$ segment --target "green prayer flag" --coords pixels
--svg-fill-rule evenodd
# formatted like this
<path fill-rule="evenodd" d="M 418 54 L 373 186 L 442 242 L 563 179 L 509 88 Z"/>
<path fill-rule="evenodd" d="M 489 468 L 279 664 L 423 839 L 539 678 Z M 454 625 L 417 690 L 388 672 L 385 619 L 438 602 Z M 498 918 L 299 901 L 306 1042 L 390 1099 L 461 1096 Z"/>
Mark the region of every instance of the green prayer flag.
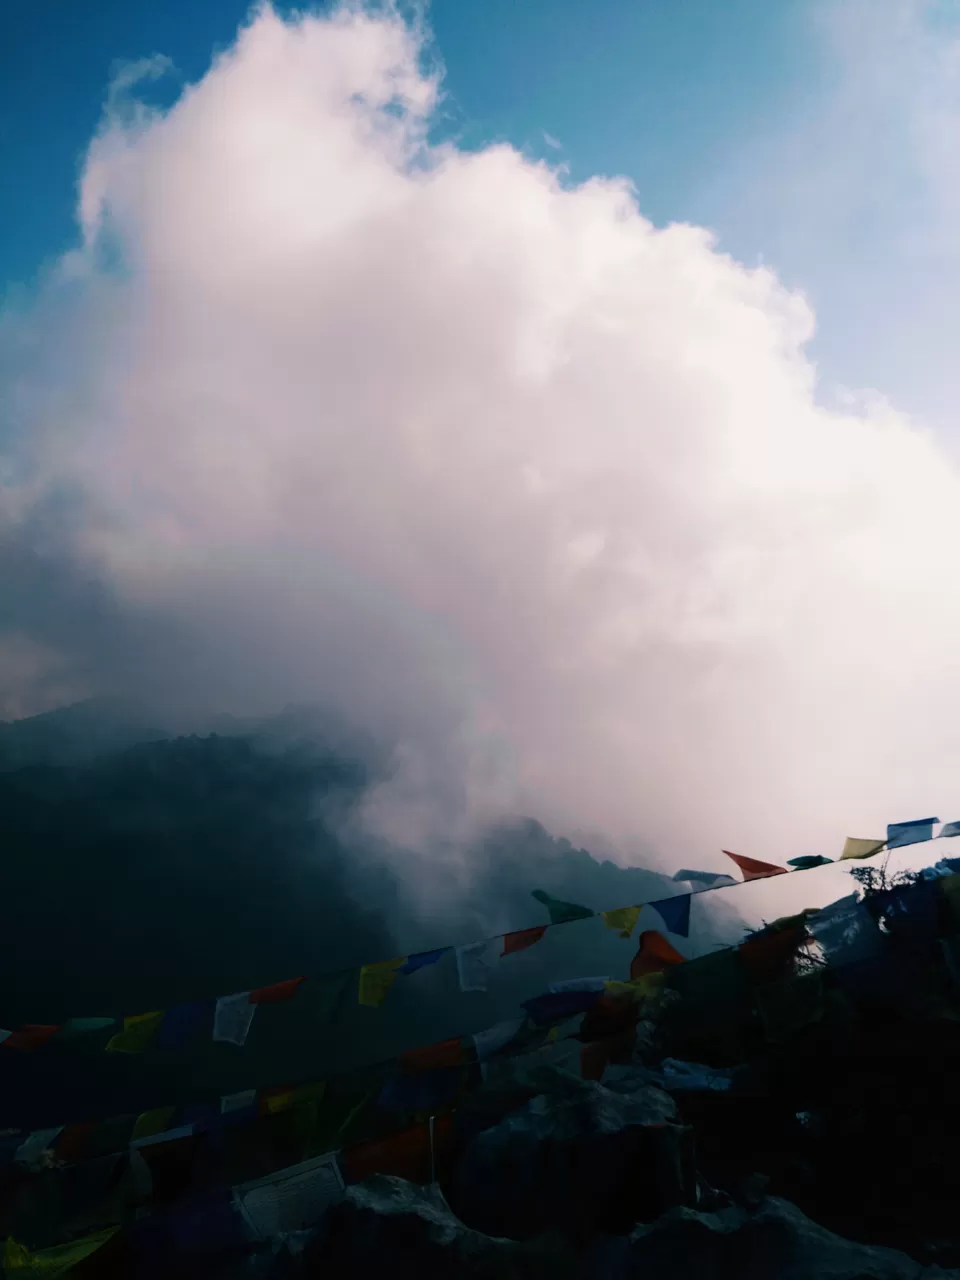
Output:
<path fill-rule="evenodd" d="M 541 889 L 532 891 L 532 896 L 547 907 L 550 917 L 550 924 L 560 924 L 593 917 L 596 912 L 583 906 L 556 899 Z"/>
<path fill-rule="evenodd" d="M 631 906 L 599 913 L 604 923 L 608 928 L 618 931 L 621 937 L 629 938 L 638 920 L 642 910 L 642 906 Z"/>

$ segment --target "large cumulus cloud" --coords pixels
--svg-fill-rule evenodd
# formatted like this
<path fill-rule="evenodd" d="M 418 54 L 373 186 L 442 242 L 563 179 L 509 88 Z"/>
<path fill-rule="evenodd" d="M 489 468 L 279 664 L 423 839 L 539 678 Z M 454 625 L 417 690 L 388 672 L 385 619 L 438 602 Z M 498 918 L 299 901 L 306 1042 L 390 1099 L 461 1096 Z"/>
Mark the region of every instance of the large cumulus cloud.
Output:
<path fill-rule="evenodd" d="M 99 690 L 140 692 L 245 711 L 316 699 L 398 744 L 396 779 L 372 797 L 370 818 L 399 839 L 429 841 L 474 819 L 520 809 L 569 834 L 603 830 L 627 857 L 642 838 L 672 864 L 720 846 L 785 857 L 950 805 L 959 768 L 960 598 L 957 474 L 932 437 L 875 398 L 833 412 L 819 406 L 816 371 L 804 352 L 815 322 L 803 298 L 723 255 L 703 228 L 646 222 L 625 182 L 598 179 L 571 190 L 556 172 L 501 145 L 470 154 L 429 138 L 442 80 L 424 64 L 421 35 L 396 17 L 357 10 L 285 21 L 265 8 L 167 114 L 152 114 L 116 92 L 86 159 L 78 203 L 84 246 L 64 262 L 35 307 L 7 322 L 8 337 L 29 349 L 6 385 L 15 425 L 4 473 L 5 537 L 95 583 L 116 617 L 110 661 L 68 617 L 30 644 L 30 617 L 5 619 L 21 648 L 0 645 L 5 704 L 22 710 L 45 662 Z"/>

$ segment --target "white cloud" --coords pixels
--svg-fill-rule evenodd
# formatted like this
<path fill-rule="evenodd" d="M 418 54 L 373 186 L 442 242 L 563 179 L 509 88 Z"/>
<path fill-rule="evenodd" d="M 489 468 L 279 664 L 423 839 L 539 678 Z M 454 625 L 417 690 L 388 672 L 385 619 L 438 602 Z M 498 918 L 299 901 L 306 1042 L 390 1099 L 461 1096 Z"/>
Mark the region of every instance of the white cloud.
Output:
<path fill-rule="evenodd" d="M 163 119 L 111 120 L 90 148 L 80 205 L 90 249 L 85 275 L 73 274 L 52 351 L 60 386 L 46 398 L 42 361 L 29 379 L 29 463 L 50 491 L 82 495 L 72 546 L 129 609 L 176 622 L 191 640 L 194 663 L 151 661 L 150 684 L 244 710 L 315 698 L 402 742 L 402 776 L 374 805 L 383 825 L 414 840 L 512 805 L 569 834 L 599 828 L 624 845 L 647 836 L 671 865 L 718 857 L 721 845 L 764 858 L 838 849 L 844 837 L 950 805 L 960 762 L 955 722 L 960 682 L 960 578 L 955 530 L 959 478 L 934 441 L 879 400 L 837 413 L 817 407 L 815 372 L 805 354 L 814 316 L 766 270 L 746 270 L 692 225 L 656 229 L 638 213 L 626 183 L 597 180 L 565 191 L 552 170 L 500 145 L 472 155 L 424 142 L 438 83 L 418 70 L 418 42 L 398 20 L 350 12 L 286 23 L 266 9 Z M 123 270 L 110 275 L 94 265 L 102 236 L 123 250 Z"/>

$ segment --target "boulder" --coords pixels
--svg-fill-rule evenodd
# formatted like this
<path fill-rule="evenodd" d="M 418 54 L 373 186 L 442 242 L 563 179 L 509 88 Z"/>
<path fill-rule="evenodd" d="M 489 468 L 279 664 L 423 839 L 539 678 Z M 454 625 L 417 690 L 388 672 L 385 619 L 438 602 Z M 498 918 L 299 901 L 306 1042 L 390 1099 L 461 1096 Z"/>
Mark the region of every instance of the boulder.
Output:
<path fill-rule="evenodd" d="M 923 1267 L 907 1255 L 891 1249 L 850 1242 L 817 1225 L 786 1200 L 768 1198 L 755 1210 L 734 1207 L 717 1213 L 705 1213 L 678 1206 L 652 1223 L 636 1228 L 627 1240 L 608 1240 L 595 1247 L 585 1258 L 582 1275 L 594 1280 L 676 1280 L 682 1276 L 695 1276 L 699 1280 L 960 1280 L 960 1272 Z"/>
<path fill-rule="evenodd" d="M 623 1233 L 674 1204 L 697 1204 L 697 1183 L 690 1129 L 671 1123 L 676 1115 L 675 1103 L 659 1089 L 644 1084 L 627 1093 L 615 1093 L 593 1081 L 571 1081 L 561 1092 L 539 1095 L 470 1139 L 456 1164 L 449 1189 L 450 1203 L 465 1223 L 487 1234 L 521 1240 L 557 1229 L 579 1245 L 601 1232 Z"/>
<path fill-rule="evenodd" d="M 573 1280 L 577 1266 L 559 1242 L 548 1238 L 521 1243 L 511 1240 L 494 1238 L 466 1227 L 452 1212 L 438 1186 L 420 1186 L 389 1175 L 376 1175 L 347 1189 L 345 1198 L 330 1210 L 323 1237 L 303 1252 L 302 1264 L 303 1276 L 339 1276 L 347 1280 L 382 1280 L 385 1275 L 416 1276 L 418 1280 Z"/>

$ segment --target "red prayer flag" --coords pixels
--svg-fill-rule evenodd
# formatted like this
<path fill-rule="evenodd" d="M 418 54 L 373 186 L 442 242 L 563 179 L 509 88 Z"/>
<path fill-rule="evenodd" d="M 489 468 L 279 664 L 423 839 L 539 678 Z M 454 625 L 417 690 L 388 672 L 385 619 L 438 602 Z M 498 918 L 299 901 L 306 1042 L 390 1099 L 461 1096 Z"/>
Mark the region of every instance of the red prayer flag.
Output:
<path fill-rule="evenodd" d="M 656 931 L 647 931 L 641 935 L 638 952 L 631 963 L 630 978 L 634 980 L 651 973 L 660 972 L 668 966 L 686 962 L 686 958 L 674 948 L 668 940 Z"/>
<path fill-rule="evenodd" d="M 283 1002 L 292 999 L 305 978 L 301 977 L 257 989 L 250 992 L 249 1003 L 254 1004 L 266 1004 Z"/>
<path fill-rule="evenodd" d="M 345 1181 L 349 1184 L 361 1181 L 375 1173 L 389 1174 L 404 1178 L 411 1182 L 425 1184 L 429 1182 L 431 1175 L 429 1124 L 422 1124 L 382 1139 L 361 1144 L 343 1151 L 339 1162 Z M 434 1158 L 438 1176 L 442 1175 L 444 1165 L 453 1148 L 455 1133 L 452 1115 L 436 1116 L 434 1123 Z"/>
<path fill-rule="evenodd" d="M 788 974 L 791 961 L 804 939 L 805 931 L 802 925 L 795 925 L 784 929 L 747 940 L 739 946 L 743 969 L 755 983 L 773 982 Z"/>
<path fill-rule="evenodd" d="M 14 1032 L 2 1042 L 3 1046 L 24 1051 L 31 1051 L 47 1043 L 60 1029 L 60 1025 L 27 1024 Z"/>
<path fill-rule="evenodd" d="M 730 857 L 740 869 L 743 875 L 744 882 L 781 874 L 789 874 L 786 868 L 767 863 L 723 850 L 726 856 Z"/>
<path fill-rule="evenodd" d="M 462 1040 L 458 1037 L 432 1045 L 408 1051 L 400 1055 L 400 1063 L 403 1070 L 408 1071 L 432 1070 L 463 1065 L 466 1060 L 466 1055 Z"/>
<path fill-rule="evenodd" d="M 75 1123 L 67 1126 L 56 1141 L 55 1150 L 56 1158 L 66 1163 L 73 1163 L 81 1157 L 87 1145 L 88 1140 L 96 1130 L 98 1126 L 93 1123 Z"/>
<path fill-rule="evenodd" d="M 509 933 L 504 936 L 504 946 L 502 956 L 521 951 L 533 945 L 543 937 L 548 926 L 544 925 L 533 928 Z"/>

